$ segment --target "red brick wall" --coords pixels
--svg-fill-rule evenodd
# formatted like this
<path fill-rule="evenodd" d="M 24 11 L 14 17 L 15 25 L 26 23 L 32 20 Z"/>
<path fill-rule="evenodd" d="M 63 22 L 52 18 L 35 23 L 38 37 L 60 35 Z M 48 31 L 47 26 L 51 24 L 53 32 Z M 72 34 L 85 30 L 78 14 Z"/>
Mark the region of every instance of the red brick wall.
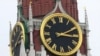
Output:
<path fill-rule="evenodd" d="M 87 33 L 83 34 L 83 40 L 82 45 L 80 49 L 81 54 L 85 54 L 86 56 L 87 52 L 87 41 L 86 36 L 87 38 L 86 34 Z M 85 29 L 84 32 L 86 32 Z"/>
<path fill-rule="evenodd" d="M 32 0 L 32 5 L 33 13 L 33 17 L 40 17 L 45 15 L 51 11 L 52 11 L 55 5 L 55 1 L 53 0 Z M 77 22 L 78 20 L 78 15 L 77 6 L 77 2 L 73 0 L 62 0 L 62 3 L 63 7 L 67 13 L 73 17 Z M 22 9 L 24 17 L 27 18 L 28 18 L 29 2 L 31 0 L 23 0 L 22 6 L 23 10 Z"/>
<path fill-rule="evenodd" d="M 78 12 L 77 5 L 77 1 L 75 0 L 62 0 L 62 3 L 63 7 L 67 13 L 71 16 L 77 21 L 78 21 Z"/>
<path fill-rule="evenodd" d="M 54 6 L 54 1 L 52 0 L 32 0 L 32 4 L 33 14 L 34 17 L 44 16 L 45 15 L 51 11 L 52 11 L 52 10 Z M 29 6 L 29 1 L 31 0 L 23 0 L 22 6 L 23 10 L 22 9 L 23 13 L 24 17 L 25 15 L 25 18 L 28 18 L 28 14 Z"/>

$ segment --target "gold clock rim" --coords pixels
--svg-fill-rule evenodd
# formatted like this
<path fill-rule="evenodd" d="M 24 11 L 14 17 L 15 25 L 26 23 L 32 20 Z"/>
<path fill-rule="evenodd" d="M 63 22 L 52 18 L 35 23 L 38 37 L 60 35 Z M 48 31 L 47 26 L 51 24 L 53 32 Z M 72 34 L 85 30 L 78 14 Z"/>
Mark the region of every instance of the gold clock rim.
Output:
<path fill-rule="evenodd" d="M 10 52 L 11 52 L 10 56 L 13 56 L 12 53 L 13 55 L 12 50 L 12 45 L 11 47 L 12 43 L 11 45 L 12 35 L 16 26 L 19 25 L 22 29 L 23 38 L 22 38 L 25 43 L 25 30 L 23 24 L 21 22 L 17 22 L 14 27 L 11 33 L 10 38 Z"/>
<path fill-rule="evenodd" d="M 80 47 L 82 43 L 82 31 L 79 25 L 72 17 L 67 14 L 61 13 L 56 13 L 52 14 L 44 18 L 43 19 L 40 29 L 40 37 L 42 41 L 42 42 L 46 48 L 47 49 L 51 52 L 57 55 L 71 55 L 78 51 L 78 50 Z M 63 53 L 52 50 L 52 48 L 50 48 L 50 46 L 46 43 L 43 32 L 44 32 L 44 28 L 47 22 L 53 17 L 55 17 L 56 16 L 61 16 L 65 17 L 73 23 L 76 27 L 78 31 L 79 36 L 79 40 L 77 45 L 72 51 Z"/>

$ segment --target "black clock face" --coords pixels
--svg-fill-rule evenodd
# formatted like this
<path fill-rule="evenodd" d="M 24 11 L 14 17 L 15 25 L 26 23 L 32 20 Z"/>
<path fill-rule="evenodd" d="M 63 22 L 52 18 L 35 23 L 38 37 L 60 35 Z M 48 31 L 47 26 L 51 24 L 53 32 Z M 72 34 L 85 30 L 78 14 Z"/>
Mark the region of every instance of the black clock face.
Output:
<path fill-rule="evenodd" d="M 21 39 L 25 38 L 24 37 L 24 34 L 23 29 L 21 23 L 18 22 L 15 26 L 12 33 L 11 38 L 11 50 L 12 56 L 19 56 L 20 52 Z"/>
<path fill-rule="evenodd" d="M 79 42 L 82 42 L 80 40 L 81 36 L 80 38 L 79 28 L 75 25 L 77 24 L 72 21 L 74 20 L 70 20 L 68 17 L 61 15 L 63 14 L 59 14 L 59 16 L 57 13 L 57 15 L 49 17 L 49 20 L 48 18 L 46 19 L 41 27 L 41 31 L 40 35 L 41 33 L 41 38 L 43 42 L 47 49 L 48 49 L 55 54 L 60 55 L 69 55 L 76 51 L 75 49 L 78 49 L 80 44 Z"/>

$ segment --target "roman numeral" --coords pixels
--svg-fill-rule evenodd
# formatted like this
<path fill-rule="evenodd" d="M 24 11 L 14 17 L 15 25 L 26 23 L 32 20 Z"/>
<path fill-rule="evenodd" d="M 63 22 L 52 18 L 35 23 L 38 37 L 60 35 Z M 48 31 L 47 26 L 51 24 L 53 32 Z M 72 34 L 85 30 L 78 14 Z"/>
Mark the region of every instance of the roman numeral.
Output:
<path fill-rule="evenodd" d="M 60 52 L 64 52 L 64 49 L 61 45 L 60 48 Z"/>
<path fill-rule="evenodd" d="M 46 27 L 48 27 L 50 30 L 51 26 L 47 24 Z"/>
<path fill-rule="evenodd" d="M 54 18 L 50 20 L 53 22 L 51 23 L 56 24 L 56 22 Z"/>
<path fill-rule="evenodd" d="M 57 45 L 55 44 L 53 44 L 52 47 L 52 49 L 56 50 Z"/>
<path fill-rule="evenodd" d="M 71 51 L 72 49 L 69 45 L 68 47 L 68 51 Z"/>
<path fill-rule="evenodd" d="M 52 41 L 51 38 L 47 38 L 46 41 L 49 45 Z"/>
<path fill-rule="evenodd" d="M 74 40 L 72 40 L 72 43 L 75 47 L 77 44 L 78 43 Z"/>
<path fill-rule="evenodd" d="M 50 35 L 50 32 L 44 32 L 44 35 Z"/>
<path fill-rule="evenodd" d="M 69 19 L 66 24 L 67 26 L 69 23 Z"/>
<path fill-rule="evenodd" d="M 59 17 L 59 23 L 63 23 L 63 17 Z"/>

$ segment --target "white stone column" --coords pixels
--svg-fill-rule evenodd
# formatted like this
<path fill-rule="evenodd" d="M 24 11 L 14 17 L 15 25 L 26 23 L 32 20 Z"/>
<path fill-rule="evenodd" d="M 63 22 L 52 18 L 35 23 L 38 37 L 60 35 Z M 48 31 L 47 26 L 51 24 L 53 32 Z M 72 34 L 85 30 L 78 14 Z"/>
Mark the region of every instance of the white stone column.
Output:
<path fill-rule="evenodd" d="M 41 45 L 41 56 L 46 56 L 46 51 L 43 45 Z"/>

